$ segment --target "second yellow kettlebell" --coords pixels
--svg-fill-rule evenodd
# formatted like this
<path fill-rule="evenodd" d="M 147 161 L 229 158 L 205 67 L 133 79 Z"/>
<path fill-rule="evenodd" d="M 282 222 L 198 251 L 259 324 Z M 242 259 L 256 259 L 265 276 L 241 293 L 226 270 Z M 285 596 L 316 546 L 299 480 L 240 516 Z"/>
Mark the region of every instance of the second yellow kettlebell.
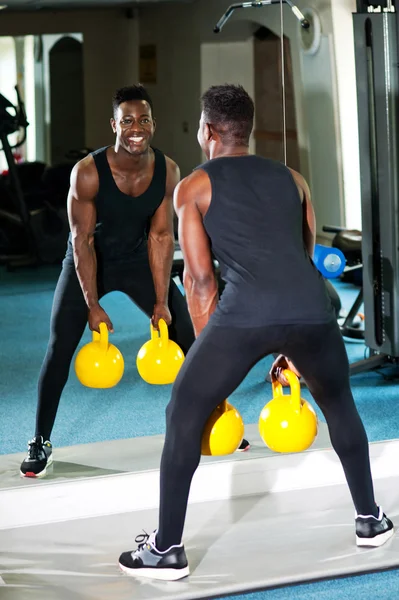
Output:
<path fill-rule="evenodd" d="M 75 362 L 75 371 L 79 380 L 84 386 L 92 388 L 111 388 L 118 384 L 122 377 L 124 372 L 124 359 L 118 348 L 108 342 L 108 330 L 105 323 L 100 323 L 100 333 L 93 331 L 93 340 L 81 348 L 76 357 Z"/>
<path fill-rule="evenodd" d="M 159 328 L 159 332 L 151 325 L 151 339 L 142 346 L 138 353 L 136 363 L 138 371 L 143 380 L 150 384 L 160 385 L 173 383 L 184 361 L 184 355 L 180 347 L 173 341 L 169 339 L 168 330 L 168 326 L 164 320 L 160 319 L 158 324 Z"/>
<path fill-rule="evenodd" d="M 243 440 L 244 432 L 244 424 L 241 416 L 237 410 L 229 403 L 225 399 L 212 413 L 208 419 L 202 435 L 201 452 L 202 455 L 211 456 L 225 455 L 234 453 L 238 448 Z"/>
<path fill-rule="evenodd" d="M 284 370 L 284 374 L 290 385 L 290 394 L 284 394 L 282 385 L 278 382 L 273 382 L 273 398 L 262 410 L 259 420 L 259 431 L 262 439 L 271 450 L 281 453 L 292 453 L 304 451 L 311 446 L 317 434 L 318 428 L 317 416 L 311 404 L 300 397 L 300 384 L 296 375 L 291 370 Z"/>

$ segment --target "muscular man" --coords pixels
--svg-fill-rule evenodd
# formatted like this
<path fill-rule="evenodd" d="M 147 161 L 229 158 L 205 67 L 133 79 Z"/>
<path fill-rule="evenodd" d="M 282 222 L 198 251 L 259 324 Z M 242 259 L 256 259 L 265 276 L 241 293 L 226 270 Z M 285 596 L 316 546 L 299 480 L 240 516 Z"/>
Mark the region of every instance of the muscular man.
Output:
<path fill-rule="evenodd" d="M 52 460 L 52 447 L 50 438 L 61 394 L 67 380 L 72 358 L 88 322 L 91 330 L 99 331 L 99 322 L 106 322 L 109 331 L 113 332 L 112 322 L 99 303 L 104 295 L 115 290 L 126 293 L 137 306 L 152 319 L 154 327 L 162 317 L 169 326 L 170 336 L 186 353 L 195 338 L 185 299 L 170 278 L 174 249 L 173 216 L 173 192 L 180 178 L 179 168 L 173 161 L 151 146 L 155 125 L 151 98 L 141 85 L 119 89 L 114 96 L 111 125 L 116 137 L 115 145 L 97 150 L 75 166 L 71 175 L 71 185 L 68 200 L 68 211 L 71 231 L 67 252 L 55 292 L 50 327 L 51 333 L 47 351 L 39 378 L 39 390 L 35 436 L 29 444 L 28 454 L 21 466 L 21 475 L 42 477 Z"/>
<path fill-rule="evenodd" d="M 241 86 L 213 86 L 203 95 L 198 140 L 208 159 L 176 187 L 174 200 L 179 219 L 179 236 L 185 262 L 185 286 L 189 309 L 197 338 L 177 378 L 167 410 L 167 427 L 160 472 L 160 509 L 158 530 L 136 541 L 140 544 L 135 551 L 124 552 L 119 559 L 121 568 L 130 575 L 172 580 L 187 576 L 189 569 L 182 538 L 191 480 L 200 461 L 202 432 L 207 419 L 216 406 L 231 395 L 257 361 L 274 352 L 281 353 L 272 370 L 272 376 L 281 378 L 281 366 L 296 367 L 304 377 L 313 396 L 326 418 L 332 444 L 341 461 L 356 510 L 355 539 L 358 546 L 380 546 L 393 534 L 393 525 L 375 501 L 370 469 L 368 440 L 350 390 L 348 360 L 341 334 L 321 276 L 311 260 L 315 239 L 315 219 L 308 186 L 302 176 L 279 163 L 249 154 L 248 146 L 253 124 L 254 108 L 252 100 Z M 220 264 L 226 286 L 219 303 L 211 258 L 211 248 Z"/>

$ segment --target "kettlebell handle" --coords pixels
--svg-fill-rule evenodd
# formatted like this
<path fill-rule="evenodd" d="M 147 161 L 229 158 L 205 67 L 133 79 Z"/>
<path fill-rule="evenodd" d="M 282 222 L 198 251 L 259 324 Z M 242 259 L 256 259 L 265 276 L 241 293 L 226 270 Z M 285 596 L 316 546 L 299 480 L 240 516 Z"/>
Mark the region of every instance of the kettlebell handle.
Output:
<path fill-rule="evenodd" d="M 300 385 L 298 377 L 289 369 L 284 369 L 283 374 L 289 383 L 290 389 L 290 402 L 293 408 L 296 412 L 300 412 L 301 408 Z M 272 384 L 273 394 L 273 398 L 276 398 L 280 396 L 284 396 L 283 386 L 277 381 L 273 381 Z"/>
<path fill-rule="evenodd" d="M 151 341 L 158 341 L 160 346 L 168 344 L 169 338 L 168 327 L 166 323 L 163 319 L 159 319 L 158 325 L 159 331 L 153 327 L 152 323 L 150 324 L 151 332 Z"/>
<path fill-rule="evenodd" d="M 107 325 L 103 322 L 101 322 L 99 326 L 100 330 L 100 333 L 96 332 L 98 331 L 93 331 L 93 342 L 100 342 L 100 347 L 101 351 L 106 352 L 108 348 L 108 330 Z"/>

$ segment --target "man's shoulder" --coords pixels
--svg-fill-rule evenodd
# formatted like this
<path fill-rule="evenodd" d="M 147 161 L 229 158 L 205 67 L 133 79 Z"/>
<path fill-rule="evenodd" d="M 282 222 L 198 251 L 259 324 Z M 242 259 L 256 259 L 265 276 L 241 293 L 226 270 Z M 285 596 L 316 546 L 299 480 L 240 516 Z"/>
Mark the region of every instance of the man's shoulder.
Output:
<path fill-rule="evenodd" d="M 91 175 L 98 175 L 97 169 L 97 165 L 99 158 L 103 156 L 107 156 L 107 150 L 114 147 L 109 145 L 97 149 L 92 151 L 85 157 L 79 161 L 75 164 L 74 168 L 77 173 L 82 176 Z"/>
<path fill-rule="evenodd" d="M 176 162 L 169 157 L 164 155 L 166 166 L 166 192 L 168 195 L 172 195 L 176 186 L 180 180 L 180 171 L 179 167 Z"/>
<path fill-rule="evenodd" d="M 210 186 L 210 180 L 208 175 L 205 170 L 197 169 L 182 179 L 178 186 L 179 190 L 178 191 L 183 194 L 188 199 L 194 199 L 199 194 L 203 194 Z"/>
<path fill-rule="evenodd" d="M 178 165 L 173 159 L 166 155 L 164 155 L 165 160 L 166 164 L 167 170 L 174 173 L 179 172 L 180 170 Z"/>
<path fill-rule="evenodd" d="M 75 174 L 81 177 L 85 177 L 86 175 L 90 175 L 97 172 L 94 159 L 92 155 L 93 154 L 89 154 L 74 165 L 73 170 Z"/>
<path fill-rule="evenodd" d="M 72 170 L 71 177 L 71 184 L 77 187 L 75 188 L 82 190 L 85 188 L 89 188 L 95 190 L 98 186 L 98 173 L 93 156 L 90 153 L 89 155 L 77 162 L 74 166 Z"/>
<path fill-rule="evenodd" d="M 104 154 L 108 149 L 109 148 L 113 148 L 113 146 L 107 145 L 108 146 L 104 146 L 90 152 L 91 153 L 87 156 L 97 157 L 96 156 Z"/>

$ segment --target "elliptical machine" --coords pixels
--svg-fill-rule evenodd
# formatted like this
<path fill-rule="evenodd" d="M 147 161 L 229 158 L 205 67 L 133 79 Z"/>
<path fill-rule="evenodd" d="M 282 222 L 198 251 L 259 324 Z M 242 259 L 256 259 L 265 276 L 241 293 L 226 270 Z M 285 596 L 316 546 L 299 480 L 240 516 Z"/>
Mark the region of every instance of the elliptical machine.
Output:
<path fill-rule="evenodd" d="M 26 132 L 29 125 L 26 114 L 25 108 L 17 85 L 16 88 L 18 103 L 16 107 L 6 98 L 0 94 L 0 134 L 1 150 L 5 153 L 9 173 L 0 177 L 0 264 L 6 265 L 9 270 L 25 266 L 32 266 L 42 264 L 56 264 L 60 262 L 65 254 L 66 245 L 69 228 L 66 207 L 66 200 L 63 206 L 55 205 L 52 201 L 52 192 L 40 181 L 40 189 L 35 191 L 29 202 L 21 184 L 19 169 L 22 165 L 16 165 L 12 150 L 23 145 L 26 139 Z M 21 132 L 18 142 L 11 145 L 8 137 L 16 132 Z"/>

